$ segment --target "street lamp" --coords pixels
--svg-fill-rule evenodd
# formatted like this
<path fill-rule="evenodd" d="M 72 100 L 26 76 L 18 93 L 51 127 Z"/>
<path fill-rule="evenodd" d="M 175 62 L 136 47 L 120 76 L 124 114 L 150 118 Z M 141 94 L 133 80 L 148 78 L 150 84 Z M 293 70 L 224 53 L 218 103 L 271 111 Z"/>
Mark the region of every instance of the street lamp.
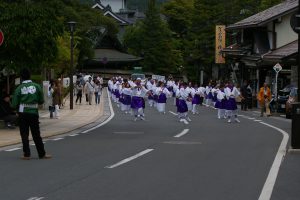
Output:
<path fill-rule="evenodd" d="M 76 22 L 75 21 L 72 21 L 68 22 L 68 23 L 70 30 L 71 35 L 70 39 L 71 41 L 70 48 L 71 52 L 70 63 L 70 76 L 69 74 L 70 80 L 70 108 L 72 111 L 73 107 L 73 92 L 74 88 L 73 81 L 73 47 L 74 49 L 73 40 L 73 36 L 75 29 Z"/>

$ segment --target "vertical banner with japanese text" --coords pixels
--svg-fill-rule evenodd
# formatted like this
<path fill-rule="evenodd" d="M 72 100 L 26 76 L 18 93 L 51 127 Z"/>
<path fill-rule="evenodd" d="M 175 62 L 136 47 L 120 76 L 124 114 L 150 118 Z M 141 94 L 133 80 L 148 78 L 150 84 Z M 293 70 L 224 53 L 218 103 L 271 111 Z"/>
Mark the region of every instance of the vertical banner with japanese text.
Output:
<path fill-rule="evenodd" d="M 221 64 L 225 63 L 225 59 L 222 55 L 222 54 L 221 50 L 225 48 L 225 25 L 216 25 L 216 32 L 215 39 L 216 37 L 215 46 L 215 63 L 220 64 Z"/>

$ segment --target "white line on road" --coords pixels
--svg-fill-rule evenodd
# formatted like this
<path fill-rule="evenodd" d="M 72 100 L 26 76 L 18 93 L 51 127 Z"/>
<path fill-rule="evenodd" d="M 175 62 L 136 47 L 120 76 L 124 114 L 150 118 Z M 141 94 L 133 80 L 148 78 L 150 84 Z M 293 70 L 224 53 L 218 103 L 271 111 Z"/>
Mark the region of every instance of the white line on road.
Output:
<path fill-rule="evenodd" d="M 176 116 L 178 115 L 178 114 L 171 111 L 169 111 L 170 113 Z"/>
<path fill-rule="evenodd" d="M 147 149 L 135 155 L 125 159 L 113 165 L 111 165 L 104 168 L 112 169 L 120 166 L 129 162 L 142 156 L 148 153 L 149 153 L 155 149 Z"/>
<path fill-rule="evenodd" d="M 78 134 L 71 134 L 67 136 L 74 137 L 80 135 Z"/>
<path fill-rule="evenodd" d="M 130 134 L 128 135 L 133 134 L 133 135 L 136 134 L 144 134 L 144 132 L 135 132 L 131 131 L 133 132 L 112 132 L 115 134 Z"/>
<path fill-rule="evenodd" d="M 176 138 L 182 137 L 183 136 L 189 132 L 189 129 L 184 129 L 182 132 L 174 136 Z"/>
<path fill-rule="evenodd" d="M 283 131 L 283 130 L 271 125 L 264 122 L 259 122 L 262 124 L 272 128 L 280 132 L 283 136 L 283 138 L 275 158 L 271 168 L 269 172 L 268 176 L 261 193 L 259 199 L 260 200 L 269 200 L 271 197 L 274 186 L 276 181 L 280 166 L 286 153 L 286 150 L 289 139 L 289 136 L 287 132 Z"/>
<path fill-rule="evenodd" d="M 32 197 L 28 199 L 26 200 L 41 200 L 45 198 L 43 197 Z"/>
<path fill-rule="evenodd" d="M 186 119 L 182 119 L 182 120 L 184 123 L 185 124 L 189 124 L 189 123 Z"/>
<path fill-rule="evenodd" d="M 51 139 L 54 141 L 63 140 L 65 138 L 53 138 L 55 139 Z"/>
<path fill-rule="evenodd" d="M 20 148 L 13 148 L 11 149 L 5 150 L 6 152 L 10 152 L 22 149 Z"/>
<path fill-rule="evenodd" d="M 86 133 L 87 133 L 100 127 L 108 123 L 115 115 L 112 105 L 111 100 L 109 96 L 109 93 L 107 88 L 107 90 L 108 98 L 110 110 L 111 112 L 111 116 L 103 122 L 100 124 L 94 127 L 89 129 L 82 132 L 83 134 Z"/>
<path fill-rule="evenodd" d="M 262 120 L 253 120 L 256 122 L 262 122 Z"/>
<path fill-rule="evenodd" d="M 257 118 L 255 118 L 250 117 L 246 119 L 253 120 Z"/>

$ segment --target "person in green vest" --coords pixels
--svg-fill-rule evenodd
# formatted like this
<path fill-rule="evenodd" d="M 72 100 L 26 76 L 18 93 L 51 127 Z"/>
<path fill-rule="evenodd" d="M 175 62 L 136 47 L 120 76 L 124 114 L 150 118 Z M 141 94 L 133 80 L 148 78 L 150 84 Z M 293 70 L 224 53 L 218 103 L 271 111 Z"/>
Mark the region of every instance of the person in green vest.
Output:
<path fill-rule="evenodd" d="M 31 156 L 30 148 L 29 143 L 29 129 L 30 127 L 32 137 L 34 142 L 40 159 L 48 159 L 53 156 L 46 154 L 44 147 L 43 141 L 40 135 L 39 116 L 38 109 L 38 105 L 43 104 L 44 102 L 44 98 L 42 89 L 40 85 L 31 81 L 30 79 L 31 75 L 29 70 L 25 68 L 26 69 L 22 69 L 20 74 L 22 82 L 16 89 L 13 96 L 12 103 L 12 107 L 16 109 L 18 113 L 19 119 L 19 126 L 23 147 L 23 157 L 20 158 L 24 160 L 29 160 Z"/>

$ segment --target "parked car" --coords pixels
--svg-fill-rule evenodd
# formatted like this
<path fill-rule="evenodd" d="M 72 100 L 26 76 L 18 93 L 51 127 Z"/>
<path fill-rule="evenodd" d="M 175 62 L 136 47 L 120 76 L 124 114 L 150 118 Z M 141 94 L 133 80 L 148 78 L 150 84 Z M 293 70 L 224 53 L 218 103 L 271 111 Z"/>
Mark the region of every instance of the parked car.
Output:
<path fill-rule="evenodd" d="M 286 118 L 289 118 L 290 120 L 292 113 L 292 105 L 293 103 L 298 101 L 298 93 L 297 95 L 298 88 L 295 88 L 295 87 L 291 89 L 288 99 L 286 103 Z"/>
<path fill-rule="evenodd" d="M 292 88 L 294 88 L 294 86 L 290 85 L 285 86 L 283 89 L 282 89 L 278 91 L 277 104 L 278 102 L 277 112 L 281 113 L 285 113 L 286 111 L 286 103 L 289 97 L 290 91 L 291 93 Z"/>

